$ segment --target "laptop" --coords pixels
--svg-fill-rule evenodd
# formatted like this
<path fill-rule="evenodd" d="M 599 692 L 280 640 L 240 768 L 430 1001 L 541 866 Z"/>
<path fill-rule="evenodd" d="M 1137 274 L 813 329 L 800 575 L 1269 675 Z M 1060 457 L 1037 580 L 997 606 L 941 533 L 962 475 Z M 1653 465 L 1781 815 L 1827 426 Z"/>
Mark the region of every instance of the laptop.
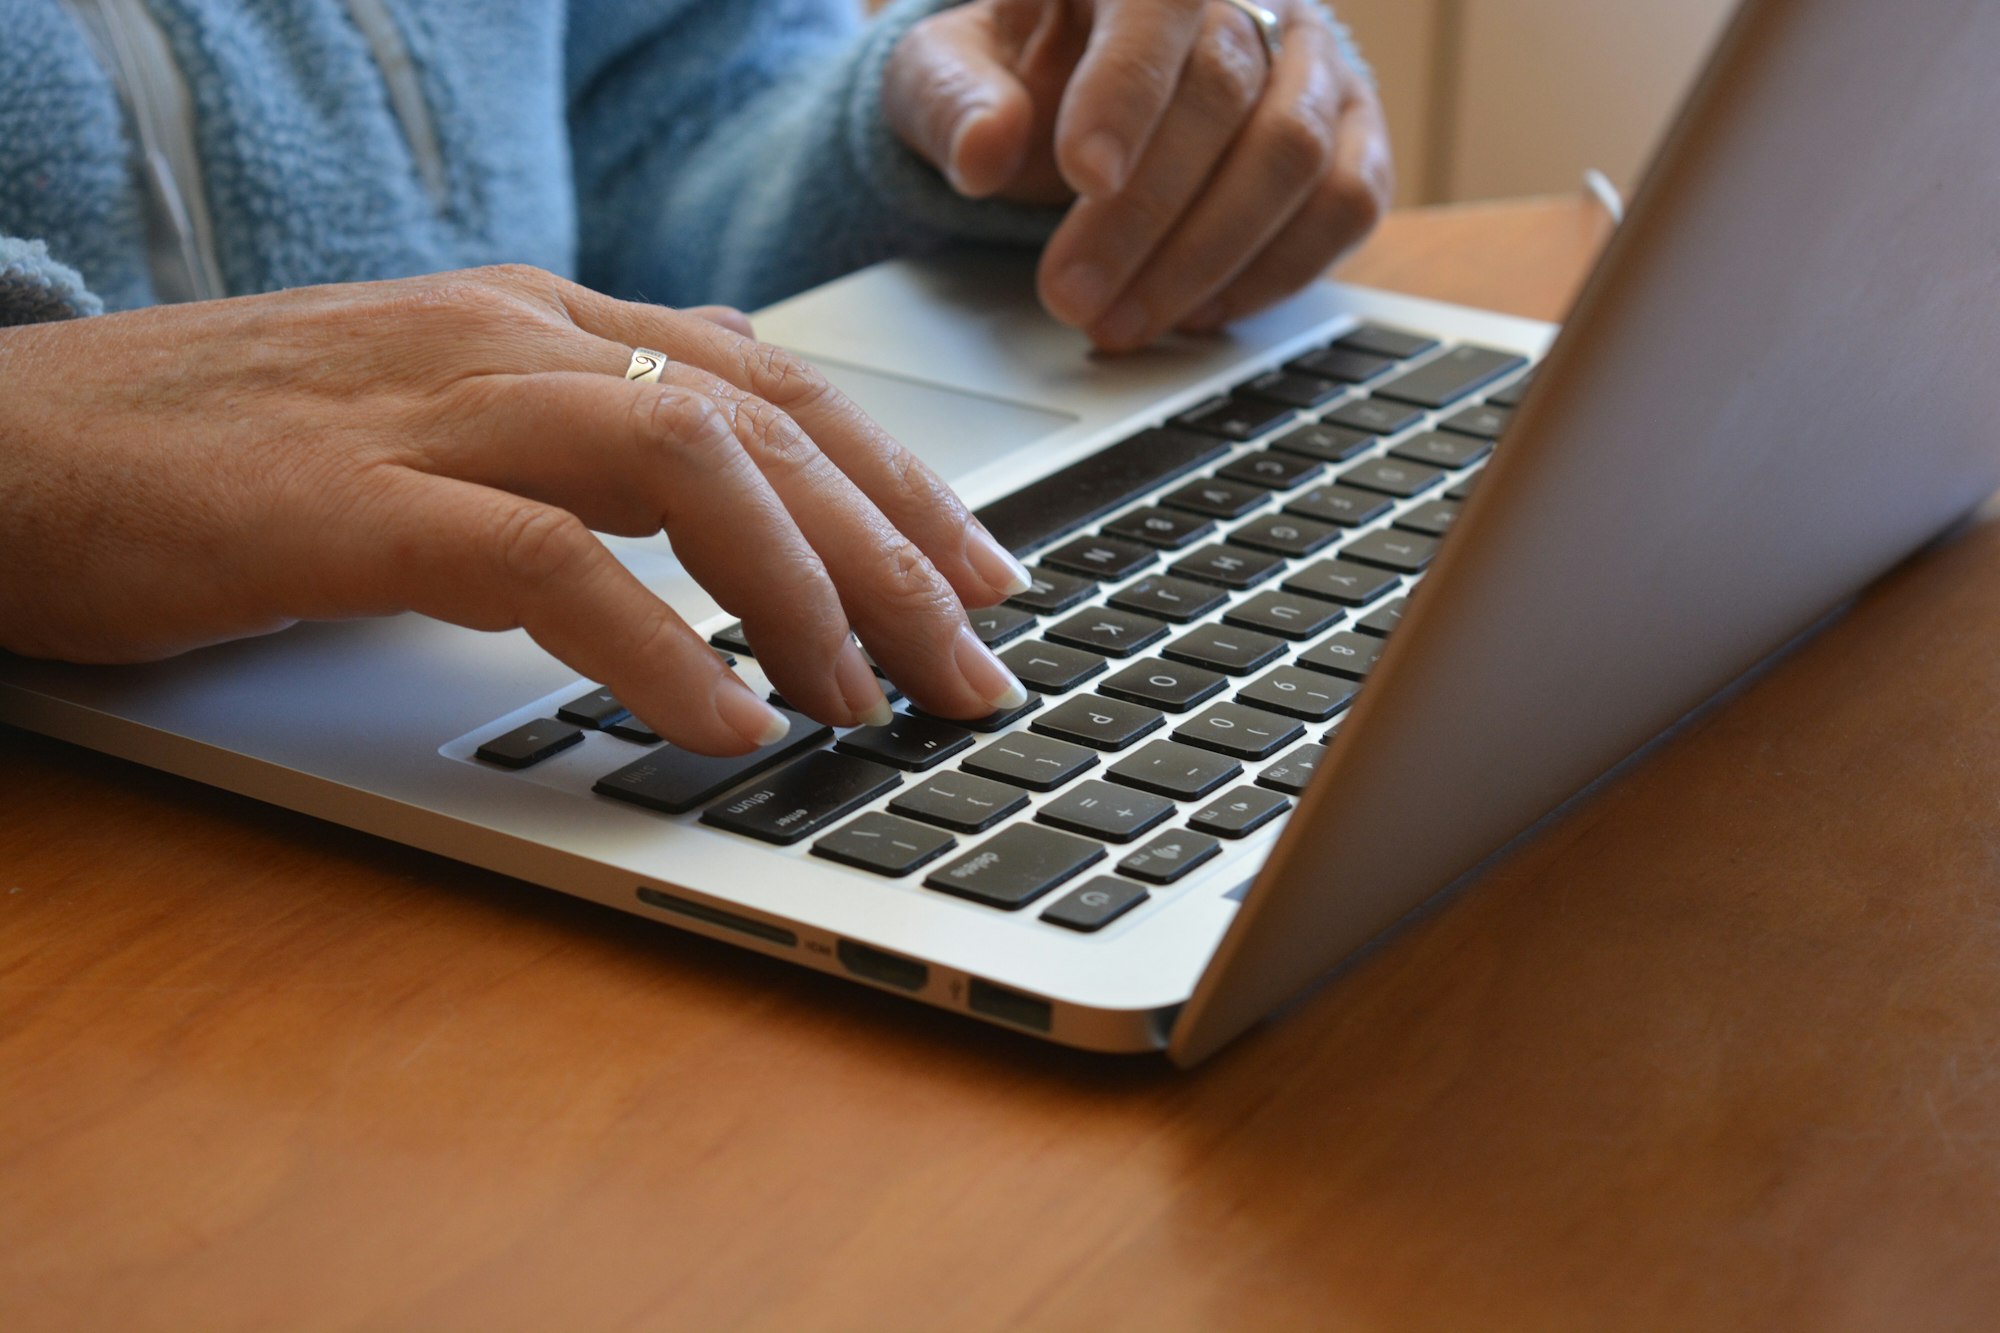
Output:
<path fill-rule="evenodd" d="M 707 760 L 667 746 L 519 634 L 479 634 L 415 617 L 308 626 L 137 668 L 0 660 L 0 719 L 1062 1044 L 1196 1062 L 1273 1012 L 1986 498 L 1999 484 L 2000 141 L 1988 54 L 2000 48 L 2000 7 L 1837 0 L 1751 0 L 1736 18 L 1565 328 L 1326 283 L 1217 337 L 1105 360 L 1035 309 L 1027 260 L 984 253 L 875 267 L 761 312 L 760 335 L 804 353 L 957 486 L 1038 577 L 1029 594 L 973 618 L 1036 694 L 1019 713 L 966 725 L 898 709 L 890 727 L 835 732 L 798 718 L 790 738 L 744 761 Z M 684 576 L 663 541 L 612 541 L 625 563 L 702 625 L 754 689 L 767 689 L 751 645 Z"/>

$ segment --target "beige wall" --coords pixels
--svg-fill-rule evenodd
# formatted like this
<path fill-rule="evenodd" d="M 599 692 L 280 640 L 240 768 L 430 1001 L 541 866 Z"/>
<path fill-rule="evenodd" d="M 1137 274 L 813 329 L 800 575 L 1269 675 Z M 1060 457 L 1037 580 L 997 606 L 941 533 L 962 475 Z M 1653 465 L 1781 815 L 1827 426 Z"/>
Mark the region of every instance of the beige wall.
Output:
<path fill-rule="evenodd" d="M 1626 190 L 1635 182 L 1654 143 L 1733 6 L 1732 0 L 1335 0 L 1378 72 L 1398 154 L 1400 195 L 1404 202 L 1436 202 L 1573 190 L 1586 167 L 1598 167 Z"/>

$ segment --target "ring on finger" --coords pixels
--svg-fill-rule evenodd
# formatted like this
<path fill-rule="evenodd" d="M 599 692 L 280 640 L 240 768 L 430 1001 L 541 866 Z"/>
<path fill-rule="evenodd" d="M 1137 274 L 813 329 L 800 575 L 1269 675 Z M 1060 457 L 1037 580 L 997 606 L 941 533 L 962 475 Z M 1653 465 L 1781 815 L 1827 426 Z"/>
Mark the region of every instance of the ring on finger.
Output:
<path fill-rule="evenodd" d="M 657 350 L 643 347 L 634 347 L 624 376 L 625 380 L 651 384 L 658 383 L 669 359 L 665 354 Z"/>
<path fill-rule="evenodd" d="M 1222 0 L 1248 18 L 1256 28 L 1268 60 L 1275 67 L 1282 49 L 1282 34 L 1280 20 L 1275 13 L 1251 0 Z"/>

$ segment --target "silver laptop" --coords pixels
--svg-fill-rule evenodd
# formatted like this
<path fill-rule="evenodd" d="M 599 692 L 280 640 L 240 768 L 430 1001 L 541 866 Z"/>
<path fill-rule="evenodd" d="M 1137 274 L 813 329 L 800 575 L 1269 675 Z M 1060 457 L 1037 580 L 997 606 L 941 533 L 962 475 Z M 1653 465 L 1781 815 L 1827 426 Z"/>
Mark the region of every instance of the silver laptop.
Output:
<path fill-rule="evenodd" d="M 1028 711 L 967 726 L 909 712 L 887 727 L 835 733 L 802 719 L 782 745 L 733 764 L 676 752 L 519 634 L 483 635 L 414 617 L 312 626 L 133 669 L 0 660 L 0 719 L 1065 1044 L 1198 1060 L 1276 1009 L 2000 486 L 2000 136 L 1989 54 L 2000 49 L 2000 6 L 1756 0 L 1740 13 L 1566 329 L 1327 284 L 1229 332 L 1107 361 L 1036 311 L 1024 261 L 986 256 L 873 268 L 761 313 L 760 334 L 805 353 L 951 480 L 1038 572 L 1035 590 L 976 623 L 1037 693 Z M 657 542 L 612 542 L 629 566 L 709 631 L 754 688 L 767 689 L 753 654 Z"/>

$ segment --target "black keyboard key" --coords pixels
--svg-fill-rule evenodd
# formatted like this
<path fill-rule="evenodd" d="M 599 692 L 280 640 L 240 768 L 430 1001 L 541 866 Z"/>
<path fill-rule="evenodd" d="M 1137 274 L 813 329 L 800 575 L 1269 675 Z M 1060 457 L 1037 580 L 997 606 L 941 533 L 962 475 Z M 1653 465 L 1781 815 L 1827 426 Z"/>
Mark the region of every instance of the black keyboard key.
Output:
<path fill-rule="evenodd" d="M 740 621 L 730 625 L 710 636 L 709 641 L 711 645 L 728 652 L 754 657 Z"/>
<path fill-rule="evenodd" d="M 1527 364 L 1524 358 L 1515 354 L 1469 345 L 1449 347 L 1437 357 L 1377 386 L 1374 391 L 1377 395 L 1434 409 L 1443 407 Z"/>
<path fill-rule="evenodd" d="M 1282 584 L 1284 590 L 1320 598 L 1351 607 L 1367 605 L 1398 586 L 1401 580 L 1389 572 L 1340 560 L 1324 560 L 1299 570 Z"/>
<path fill-rule="evenodd" d="M 1038 718 L 1031 728 L 1036 732 L 1100 750 L 1122 750 L 1163 724 L 1163 716 L 1157 709 L 1131 702 L 1092 694 L 1066 700 Z"/>
<path fill-rule="evenodd" d="M 1227 600 L 1227 594 L 1211 586 L 1165 575 L 1154 575 L 1136 580 L 1107 599 L 1108 606 L 1177 623 L 1187 623 L 1208 613 Z"/>
<path fill-rule="evenodd" d="M 1293 558 L 1308 555 L 1328 545 L 1340 535 L 1338 529 L 1329 525 L 1284 514 L 1262 516 L 1240 526 L 1230 533 L 1228 539 L 1232 544 L 1246 546 Z"/>
<path fill-rule="evenodd" d="M 607 688 L 599 687 L 564 704 L 557 711 L 557 719 L 587 729 L 598 729 L 625 716 L 629 711 Z"/>
<path fill-rule="evenodd" d="M 1205 435 L 1169 429 L 1148 430 L 1095 453 L 978 510 L 976 515 L 1003 546 L 1018 555 L 1073 531 L 1124 506 L 1134 498 L 1227 453 L 1228 445 Z"/>
<path fill-rule="evenodd" d="M 1508 409 L 1512 409 L 1518 407 L 1531 386 L 1537 370 L 1532 369 L 1488 395 L 1486 403 Z"/>
<path fill-rule="evenodd" d="M 1449 530 L 1461 511 L 1459 505 L 1445 501 L 1432 501 L 1401 515 L 1393 521 L 1395 527 L 1424 534 L 1433 537 L 1443 537 Z"/>
<path fill-rule="evenodd" d="M 1322 422 L 1313 422 L 1280 436 L 1272 442 L 1272 448 L 1325 462 L 1338 463 L 1346 461 L 1378 442 L 1377 436 Z"/>
<path fill-rule="evenodd" d="M 1437 484 L 1446 474 L 1437 468 L 1386 457 L 1370 460 L 1347 470 L 1336 479 L 1342 483 L 1402 498 L 1414 496 Z"/>
<path fill-rule="evenodd" d="M 1335 425 L 1376 435 L 1391 435 L 1415 425 L 1423 419 L 1423 412 L 1405 405 L 1372 398 L 1361 398 L 1342 404 L 1326 413 L 1322 420 Z"/>
<path fill-rule="evenodd" d="M 903 782 L 899 772 L 885 765 L 833 751 L 815 751 L 735 792 L 703 811 L 702 823 L 779 845 L 791 845 Z"/>
<path fill-rule="evenodd" d="M 1010 604 L 1041 614 L 1054 614 L 1070 608 L 1092 595 L 1097 587 L 1095 580 L 1054 570 L 1034 569 L 1029 572 L 1032 582 L 1028 590 L 1009 599 Z"/>
<path fill-rule="evenodd" d="M 1129 656 L 1165 635 L 1169 627 L 1163 622 L 1151 617 L 1111 608 L 1092 608 L 1079 613 L 1044 631 L 1048 638 L 1057 642 L 1116 657 Z"/>
<path fill-rule="evenodd" d="M 1272 490 L 1289 490 L 1317 476 L 1324 468 L 1320 462 L 1299 455 L 1272 450 L 1264 450 L 1232 461 L 1217 472 L 1219 477 L 1267 487 Z"/>
<path fill-rule="evenodd" d="M 1240 385 L 1236 392 L 1242 396 L 1266 400 L 1292 408 L 1303 409 L 1317 408 L 1341 396 L 1346 391 L 1341 384 L 1322 377 L 1281 369 L 1264 373 Z"/>
<path fill-rule="evenodd" d="M 1252 786 L 1238 786 L 1216 797 L 1188 818 L 1189 828 L 1227 838 L 1242 838 L 1291 808 L 1291 802 L 1275 792 Z"/>
<path fill-rule="evenodd" d="M 968 611 L 967 619 L 974 632 L 987 647 L 996 648 L 1019 636 L 1036 623 L 1034 613 L 1003 603 L 999 605 Z"/>
<path fill-rule="evenodd" d="M 1374 324 L 1363 324 L 1336 340 L 1335 347 L 1398 360 L 1410 359 L 1438 345 L 1436 339 L 1423 335 Z"/>
<path fill-rule="evenodd" d="M 927 717 L 898 714 L 890 724 L 856 728 L 843 734 L 835 745 L 840 751 L 911 771 L 923 771 L 972 746 L 974 738 L 973 733 L 957 725 Z"/>
<path fill-rule="evenodd" d="M 1241 764 L 1226 756 L 1167 740 L 1153 741 L 1112 766 L 1105 775 L 1111 780 L 1178 800 L 1197 800 L 1237 777 L 1242 771 Z"/>
<path fill-rule="evenodd" d="M 1257 508 L 1269 499 L 1269 492 L 1263 488 L 1215 478 L 1208 478 L 1187 484 L 1162 498 L 1162 505 L 1223 519 L 1239 518 Z"/>
<path fill-rule="evenodd" d="M 655 745 L 662 739 L 655 731 L 632 715 L 627 715 L 607 723 L 601 728 L 606 734 L 628 742 L 645 745 Z M 774 696 L 772 702 L 774 707 L 785 708 L 785 704 Z"/>
<path fill-rule="evenodd" d="M 1282 568 L 1282 560 L 1270 554 L 1230 545 L 1212 544 L 1192 553 L 1168 568 L 1170 574 L 1240 591 L 1255 586 Z"/>
<path fill-rule="evenodd" d="M 813 854 L 835 862 L 890 877 L 901 877 L 957 846 L 956 839 L 949 834 L 884 812 L 868 812 L 817 841 L 811 849 Z"/>
<path fill-rule="evenodd" d="M 1390 509 L 1394 502 L 1382 495 L 1335 484 L 1315 487 L 1287 502 L 1284 512 L 1322 522 L 1345 526 L 1360 526 L 1374 521 Z"/>
<path fill-rule="evenodd" d="M 1365 383 L 1390 369 L 1396 359 L 1371 354 L 1345 347 L 1333 346 L 1306 354 L 1289 363 L 1287 368 L 1297 373 L 1314 376 L 1342 384 Z"/>
<path fill-rule="evenodd" d="M 551 719 L 538 719 L 519 726 L 479 746 L 476 752 L 477 758 L 511 769 L 522 769 L 538 763 L 583 741 L 583 730 L 576 725 Z"/>
<path fill-rule="evenodd" d="M 1295 720 L 1259 709 L 1231 703 L 1219 703 L 1179 726 L 1173 734 L 1174 740 L 1243 759 L 1258 760 L 1268 757 L 1303 735 L 1303 726 Z"/>
<path fill-rule="evenodd" d="M 1312 638 L 1343 618 L 1343 612 L 1321 600 L 1273 591 L 1259 594 L 1231 608 L 1223 617 L 1226 624 L 1297 640 Z"/>
<path fill-rule="evenodd" d="M 1203 625 L 1178 638 L 1162 650 L 1162 656 L 1231 675 L 1246 674 L 1274 660 L 1283 653 L 1284 644 L 1279 640 L 1253 630 L 1225 625 Z"/>
<path fill-rule="evenodd" d="M 1081 537 L 1043 555 L 1043 562 L 1056 568 L 1082 574 L 1095 579 L 1117 579 L 1122 578 L 1154 562 L 1157 557 L 1152 548 L 1110 537 Z"/>
<path fill-rule="evenodd" d="M 915 705 L 911 705 L 911 715 L 923 717 L 983 733 L 994 733 L 1005 729 L 1021 718 L 1039 709 L 1043 701 L 1038 694 L 1029 691 L 1026 700 L 1016 708 L 996 712 L 973 719 L 952 719 L 933 714 Z"/>
<path fill-rule="evenodd" d="M 1028 805 L 1028 793 L 1019 787 L 956 771 L 939 772 L 920 785 L 895 797 L 887 807 L 895 814 L 969 833 L 982 831 Z"/>
<path fill-rule="evenodd" d="M 1318 744 L 1306 744 L 1289 751 L 1261 771 L 1256 780 L 1258 784 L 1295 796 L 1302 795 L 1326 754 L 1326 746 Z"/>
<path fill-rule="evenodd" d="M 1092 779 L 1079 784 L 1043 805 L 1037 812 L 1036 819 L 1051 826 L 1112 842 L 1128 842 L 1171 817 L 1175 811 L 1174 803 L 1165 797 Z"/>
<path fill-rule="evenodd" d="M 1484 469 L 1481 467 L 1461 476 L 1455 485 L 1445 492 L 1444 498 L 1449 501 L 1462 503 L 1469 499 Z"/>
<path fill-rule="evenodd" d="M 1098 764 L 1098 756 L 1089 748 L 1031 733 L 1015 732 L 995 740 L 962 761 L 960 767 L 966 772 L 1038 791 L 1051 791 Z"/>
<path fill-rule="evenodd" d="M 1358 683 L 1289 665 L 1280 665 L 1245 687 L 1235 696 L 1238 702 L 1313 722 L 1325 722 L 1343 710 L 1351 703 L 1359 688 Z"/>
<path fill-rule="evenodd" d="M 1175 426 L 1240 442 L 1250 440 L 1292 419 L 1295 410 L 1283 404 L 1248 397 L 1224 396 L 1202 404 L 1174 419 Z"/>
<path fill-rule="evenodd" d="M 1164 549 L 1180 549 L 1193 543 L 1214 530 L 1214 521 L 1180 512 L 1152 507 L 1143 507 L 1104 523 L 1102 533 L 1127 538 Z"/>
<path fill-rule="evenodd" d="M 1399 624 L 1408 600 L 1406 596 L 1387 603 L 1356 623 L 1354 628 L 1360 632 L 1385 639 Z"/>
<path fill-rule="evenodd" d="M 1031 824 L 1018 824 L 1006 829 L 925 877 L 925 886 L 1003 910 L 1017 910 L 1106 856 L 1102 844 Z"/>
<path fill-rule="evenodd" d="M 1106 669 L 1106 660 L 1102 655 L 1080 649 L 1039 641 L 1015 643 L 998 656 L 1028 688 L 1046 693 L 1064 693 Z"/>
<path fill-rule="evenodd" d="M 1357 681 L 1364 680 L 1384 649 L 1385 641 L 1381 638 L 1343 631 L 1330 636 L 1300 655 L 1298 665 Z"/>
<path fill-rule="evenodd" d="M 1097 689 L 1104 695 L 1174 712 L 1182 712 L 1220 692 L 1226 683 L 1226 677 L 1215 671 L 1193 665 L 1152 658 L 1131 665 L 1105 680 Z"/>
<path fill-rule="evenodd" d="M 1471 406 L 1440 422 L 1442 429 L 1489 440 L 1499 440 L 1510 421 L 1512 413 L 1510 409 L 1488 403 Z"/>
<path fill-rule="evenodd" d="M 1147 901 L 1149 894 L 1144 887 L 1099 875 L 1066 895 L 1041 913 L 1041 920 L 1079 932 L 1095 932 Z"/>
<path fill-rule="evenodd" d="M 1181 829 L 1162 833 L 1118 863 L 1117 870 L 1123 874 L 1158 885 L 1173 884 L 1197 867 L 1221 854 L 1221 843 L 1211 835 Z"/>
<path fill-rule="evenodd" d="M 1427 567 L 1435 555 L 1438 543 L 1435 539 L 1420 534 L 1391 529 L 1378 529 L 1356 539 L 1340 550 L 1340 558 L 1374 565 L 1406 574 L 1418 574 Z"/>
<path fill-rule="evenodd" d="M 1481 460 L 1493 450 L 1492 440 L 1440 431 L 1425 431 L 1410 437 L 1391 450 L 1391 456 L 1412 462 L 1450 469 L 1456 469 Z"/>
<path fill-rule="evenodd" d="M 592 789 L 597 793 L 669 813 L 683 813 L 760 772 L 829 739 L 832 729 L 792 710 L 782 710 L 792 729 L 783 739 L 741 756 L 715 757 L 697 754 L 672 745 L 662 745 L 599 780 Z"/>

